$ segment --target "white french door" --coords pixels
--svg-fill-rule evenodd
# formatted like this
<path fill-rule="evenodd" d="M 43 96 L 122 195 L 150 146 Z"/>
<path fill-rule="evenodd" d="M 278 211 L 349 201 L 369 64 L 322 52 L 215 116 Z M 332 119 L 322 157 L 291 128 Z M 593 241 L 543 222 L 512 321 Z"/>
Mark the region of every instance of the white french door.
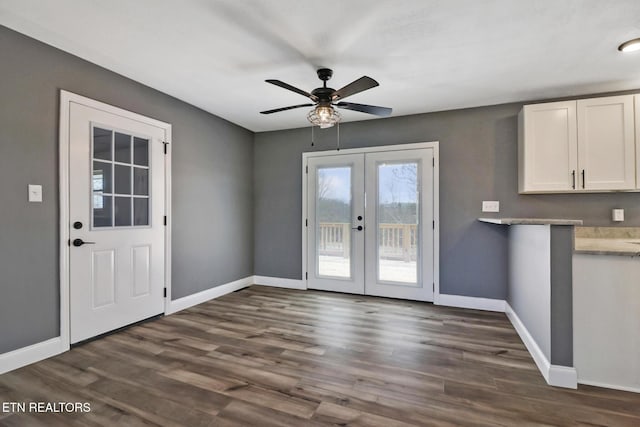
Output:
<path fill-rule="evenodd" d="M 364 183 L 364 156 L 359 154 L 310 158 L 308 162 L 309 173 L 308 180 L 310 195 L 308 207 L 308 235 L 309 247 L 313 249 L 309 262 L 309 288 L 360 294 L 364 293 L 364 199 L 363 195 Z"/>
<path fill-rule="evenodd" d="M 165 262 L 164 216 L 165 212 L 165 164 L 163 144 L 166 139 L 166 129 L 92 106 L 71 102 L 69 106 L 69 225 L 69 290 L 70 342 L 75 343 L 164 312 Z"/>
<path fill-rule="evenodd" d="M 435 209 L 434 148 L 429 148 L 370 151 L 364 153 L 323 155 L 315 153 L 307 158 L 307 288 L 426 301 L 433 301 L 435 277 Z"/>

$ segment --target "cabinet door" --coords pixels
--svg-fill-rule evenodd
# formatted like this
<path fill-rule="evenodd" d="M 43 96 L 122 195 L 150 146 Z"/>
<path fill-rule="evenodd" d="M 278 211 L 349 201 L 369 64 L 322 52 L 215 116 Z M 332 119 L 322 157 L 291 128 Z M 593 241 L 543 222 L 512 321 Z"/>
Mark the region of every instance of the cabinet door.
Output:
<path fill-rule="evenodd" d="M 579 188 L 587 190 L 628 190 L 636 188 L 635 175 L 635 153 L 634 128 L 633 95 L 619 96 L 581 100 L 577 102 L 578 109 L 578 162 L 580 173 Z"/>
<path fill-rule="evenodd" d="M 519 152 L 519 192 L 550 192 L 573 191 L 577 184 L 577 147 L 576 124 L 576 101 L 567 101 L 524 106 L 520 119 Z"/>

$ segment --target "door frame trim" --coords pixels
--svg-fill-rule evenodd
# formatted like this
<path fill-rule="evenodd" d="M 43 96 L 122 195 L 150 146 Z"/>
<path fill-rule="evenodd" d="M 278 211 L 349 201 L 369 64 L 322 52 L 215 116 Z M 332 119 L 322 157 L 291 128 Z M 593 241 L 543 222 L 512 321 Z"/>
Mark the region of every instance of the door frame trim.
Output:
<path fill-rule="evenodd" d="M 435 222 L 434 233 L 434 252 L 434 281 L 433 304 L 439 304 L 440 300 L 440 276 L 439 251 L 440 245 L 439 240 L 439 231 L 440 227 L 439 214 L 439 141 L 413 143 L 378 146 L 348 149 L 305 152 L 302 153 L 302 218 L 301 222 L 302 230 L 302 281 L 304 289 L 308 289 L 308 280 L 307 275 L 308 259 L 307 234 L 308 228 L 305 221 L 308 219 L 307 210 L 307 190 L 308 180 L 307 167 L 309 158 L 319 157 L 334 156 L 345 154 L 360 154 L 376 152 L 395 151 L 411 150 L 429 148 L 433 149 L 434 166 L 433 167 L 433 210 L 433 218 Z"/>
<path fill-rule="evenodd" d="M 69 270 L 70 248 L 68 244 L 70 234 L 69 226 L 70 208 L 69 203 L 70 143 L 69 139 L 70 125 L 70 103 L 79 104 L 164 129 L 166 138 L 165 173 L 165 215 L 167 215 L 167 223 L 164 230 L 165 248 L 165 286 L 167 290 L 167 295 L 164 302 L 164 314 L 168 314 L 171 297 L 171 159 L 172 137 L 172 125 L 155 119 L 114 106 L 64 90 L 60 90 L 59 155 L 59 243 L 60 257 L 59 261 L 60 273 L 60 325 L 61 353 L 70 349 L 70 283 Z"/>

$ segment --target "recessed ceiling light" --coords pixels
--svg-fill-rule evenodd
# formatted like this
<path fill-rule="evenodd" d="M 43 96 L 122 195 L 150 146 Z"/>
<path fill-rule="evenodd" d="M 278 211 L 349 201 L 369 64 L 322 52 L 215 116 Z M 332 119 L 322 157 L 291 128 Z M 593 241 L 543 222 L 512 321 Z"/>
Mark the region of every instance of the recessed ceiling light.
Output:
<path fill-rule="evenodd" d="M 625 42 L 621 44 L 618 48 L 619 51 L 624 52 L 631 52 L 635 51 L 640 50 L 640 38 L 636 38 Z"/>

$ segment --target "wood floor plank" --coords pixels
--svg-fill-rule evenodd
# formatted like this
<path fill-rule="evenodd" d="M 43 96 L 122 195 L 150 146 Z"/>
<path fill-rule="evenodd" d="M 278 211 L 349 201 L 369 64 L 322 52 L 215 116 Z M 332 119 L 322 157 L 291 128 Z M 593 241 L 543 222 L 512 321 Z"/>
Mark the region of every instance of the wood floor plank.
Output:
<path fill-rule="evenodd" d="M 357 426 L 440 426 L 640 426 L 640 394 L 583 386 L 573 390 L 548 387 L 505 314 L 434 306 L 426 303 L 323 292 L 253 286 L 174 314 L 135 326 L 73 348 L 67 353 L 0 376 L 0 402 L 62 401 L 91 403 L 91 413 L 0 413 L 0 426 L 158 426 L 283 427 L 342 425 Z"/>

